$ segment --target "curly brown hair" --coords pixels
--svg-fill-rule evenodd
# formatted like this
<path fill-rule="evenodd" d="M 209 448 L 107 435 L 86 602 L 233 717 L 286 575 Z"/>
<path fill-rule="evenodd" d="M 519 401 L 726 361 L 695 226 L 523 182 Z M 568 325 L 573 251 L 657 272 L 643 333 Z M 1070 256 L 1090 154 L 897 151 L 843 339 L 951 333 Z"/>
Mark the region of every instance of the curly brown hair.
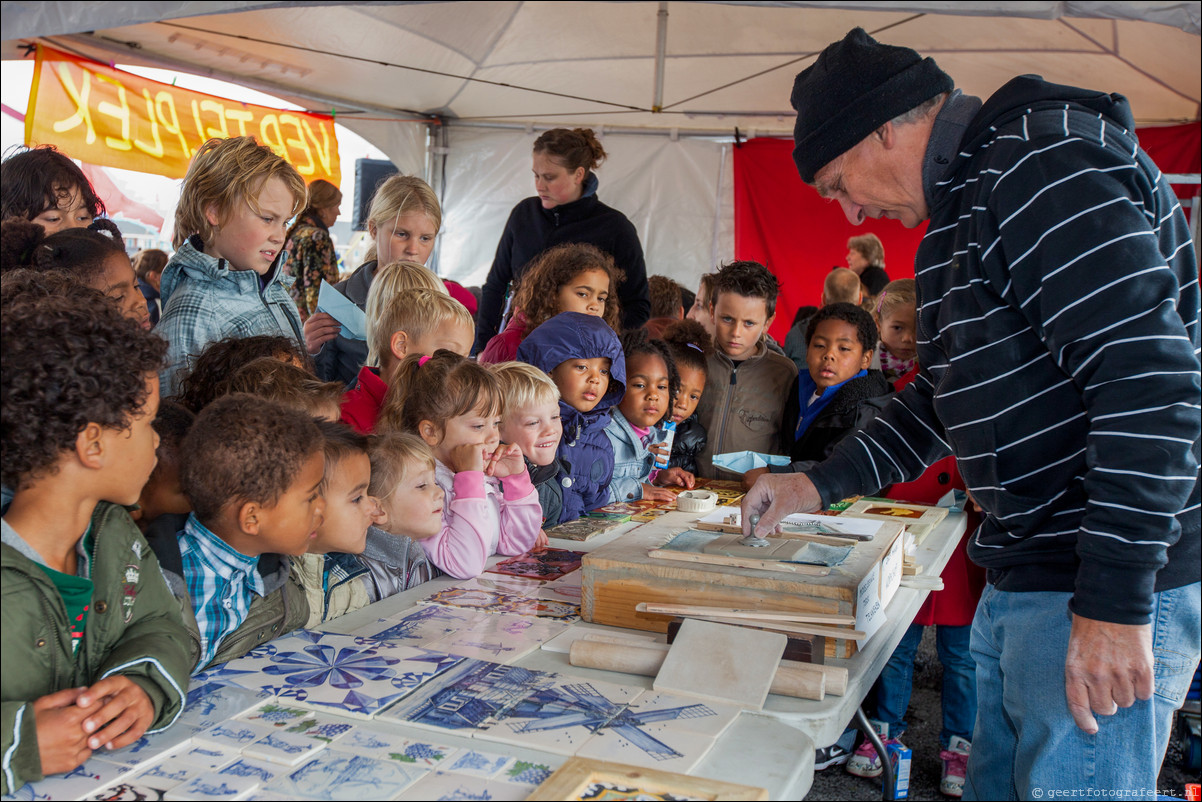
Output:
<path fill-rule="evenodd" d="M 258 357 L 238 368 L 228 381 L 227 392 L 243 392 L 284 404 L 297 411 L 317 417 L 331 409 L 335 410 L 339 408 L 345 388 L 341 382 L 323 382 L 304 370 L 273 356 Z"/>
<path fill-rule="evenodd" d="M 74 448 L 77 436 L 90 422 L 109 429 L 125 430 L 146 403 L 149 395 L 148 381 L 162 366 L 167 342 L 127 319 L 102 293 L 76 284 L 67 296 L 38 290 L 37 278 L 23 271 L 11 275 L 25 283 L 22 293 L 6 275 L 0 308 L 0 337 L 5 345 L 0 360 L 0 482 L 17 491 L 40 477 L 54 474 L 63 453 Z"/>
<path fill-rule="evenodd" d="M 229 392 L 230 383 L 239 368 L 261 357 L 272 357 L 278 360 L 301 365 L 312 374 L 311 360 L 293 338 L 277 335 L 257 335 L 250 337 L 230 337 L 209 344 L 196 359 L 191 368 L 180 384 L 174 400 L 197 413 L 215 399 Z"/>
<path fill-rule="evenodd" d="M 105 207 L 79 166 L 66 155 L 50 144 L 21 150 L 5 158 L 0 168 L 0 219 L 21 218 L 32 220 L 45 211 L 59 207 L 79 192 L 91 217 L 105 213 Z"/>
<path fill-rule="evenodd" d="M 611 278 L 603 318 L 616 332 L 620 328 L 620 305 L 616 289 L 626 276 L 615 264 L 611 256 L 593 245 L 581 243 L 566 243 L 549 248 L 530 262 L 521 276 L 514 298 L 514 308 L 520 310 L 527 320 L 526 331 L 530 332 L 560 312 L 558 305 L 558 292 L 575 278 L 585 272 L 599 270 L 606 272 Z"/>
<path fill-rule="evenodd" d="M 12 220 L 0 223 L 0 269 L 6 273 L 14 269 L 25 268 L 62 273 L 97 289 L 103 289 L 106 262 L 113 255 L 126 253 L 121 232 L 111 220 L 102 218 L 94 221 L 89 227 L 66 229 L 47 235 L 42 227 L 34 223 Z"/>
<path fill-rule="evenodd" d="M 695 321 L 687 319 L 675 322 L 664 329 L 661 339 L 666 343 L 678 366 L 701 371 L 703 375 L 709 374 L 707 357 L 713 353 L 713 340 L 703 326 Z"/>
<path fill-rule="evenodd" d="M 324 437 L 312 417 L 299 414 L 284 405 L 242 393 L 234 393 L 216 399 L 200 413 L 181 446 L 181 452 L 187 456 L 180 468 L 181 487 L 191 502 L 194 513 L 202 524 L 210 525 L 228 504 L 252 502 L 268 507 L 274 506 L 295 481 L 309 458 L 323 449 Z"/>

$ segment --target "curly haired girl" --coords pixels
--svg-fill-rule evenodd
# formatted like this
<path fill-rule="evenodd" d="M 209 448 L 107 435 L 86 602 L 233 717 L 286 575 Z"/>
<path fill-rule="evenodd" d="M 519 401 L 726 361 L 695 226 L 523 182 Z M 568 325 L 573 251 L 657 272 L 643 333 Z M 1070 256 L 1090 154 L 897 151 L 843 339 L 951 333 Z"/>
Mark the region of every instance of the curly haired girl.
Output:
<path fill-rule="evenodd" d="M 534 260 L 524 273 L 514 297 L 514 312 L 505 330 L 491 339 L 478 358 L 486 364 L 515 360 L 518 347 L 528 333 L 561 312 L 572 311 L 602 317 L 614 330 L 618 329 L 620 312 L 616 287 L 624 277 L 609 255 L 592 245 L 571 242 L 550 248 Z"/>

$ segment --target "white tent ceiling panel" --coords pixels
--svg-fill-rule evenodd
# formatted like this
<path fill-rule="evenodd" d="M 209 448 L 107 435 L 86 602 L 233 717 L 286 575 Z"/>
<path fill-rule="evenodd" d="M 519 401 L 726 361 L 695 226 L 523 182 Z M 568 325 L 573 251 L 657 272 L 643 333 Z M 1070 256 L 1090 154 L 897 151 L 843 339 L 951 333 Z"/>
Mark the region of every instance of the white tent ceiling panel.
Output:
<path fill-rule="evenodd" d="M 886 42 L 911 46 L 936 57 L 968 93 L 987 94 L 1012 74 L 1034 71 L 1053 81 L 1122 91 L 1131 97 L 1141 123 L 1197 119 L 1202 57 L 1198 3 L 776 3 L 668 2 L 666 49 L 663 60 L 665 115 L 653 113 L 657 68 L 658 2 L 468 2 L 334 4 L 246 3 L 234 14 L 227 3 L 4 3 L 6 36 L 19 35 L 33 23 L 45 34 L 94 29 L 97 34 L 69 36 L 60 43 L 109 61 L 125 50 L 133 61 L 152 64 L 157 59 L 287 87 L 291 97 L 345 98 L 346 109 L 414 111 L 464 119 L 520 120 L 539 125 L 576 120 L 608 125 L 713 130 L 741 126 L 787 134 L 791 126 L 788 96 L 793 74 L 811 63 L 818 50 L 859 24 Z M 1173 20 L 1191 33 L 1139 19 Z M 55 6 L 57 13 L 38 16 L 33 6 Z M 18 41 L 6 40 L 4 54 L 15 54 Z"/>

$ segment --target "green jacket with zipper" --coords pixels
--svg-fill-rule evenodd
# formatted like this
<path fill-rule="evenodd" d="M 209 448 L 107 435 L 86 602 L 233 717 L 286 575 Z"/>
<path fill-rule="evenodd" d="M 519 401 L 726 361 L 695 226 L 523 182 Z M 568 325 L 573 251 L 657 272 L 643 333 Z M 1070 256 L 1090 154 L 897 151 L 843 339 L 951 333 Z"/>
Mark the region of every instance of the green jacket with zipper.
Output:
<path fill-rule="evenodd" d="M 156 712 L 148 734 L 170 727 L 182 710 L 191 666 L 188 639 L 178 607 L 162 575 L 156 558 L 124 507 L 101 501 L 91 517 L 91 552 L 87 570 L 95 588 L 81 645 L 73 652 L 66 609 L 60 594 L 48 575 L 6 534 L 0 549 L 0 622 L 2 729 L 0 761 L 4 795 L 11 794 L 27 782 L 43 779 L 32 701 L 67 688 L 89 686 L 111 675 L 125 675 L 146 692 Z"/>

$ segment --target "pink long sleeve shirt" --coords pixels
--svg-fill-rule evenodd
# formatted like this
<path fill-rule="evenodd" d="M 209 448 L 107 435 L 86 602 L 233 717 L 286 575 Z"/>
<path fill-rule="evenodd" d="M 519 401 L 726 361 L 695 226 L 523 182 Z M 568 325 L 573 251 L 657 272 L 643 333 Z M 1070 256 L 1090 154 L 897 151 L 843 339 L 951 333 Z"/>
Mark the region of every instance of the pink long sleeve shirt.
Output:
<path fill-rule="evenodd" d="M 533 547 L 542 523 L 542 512 L 537 493 L 526 470 L 499 480 L 478 471 L 464 471 L 456 473 L 440 462 L 436 462 L 435 480 L 445 492 L 442 528 L 438 534 L 420 542 L 432 562 L 450 576 L 461 579 L 473 578 L 483 572 L 488 557 L 494 554 L 513 556 L 525 553 Z"/>

